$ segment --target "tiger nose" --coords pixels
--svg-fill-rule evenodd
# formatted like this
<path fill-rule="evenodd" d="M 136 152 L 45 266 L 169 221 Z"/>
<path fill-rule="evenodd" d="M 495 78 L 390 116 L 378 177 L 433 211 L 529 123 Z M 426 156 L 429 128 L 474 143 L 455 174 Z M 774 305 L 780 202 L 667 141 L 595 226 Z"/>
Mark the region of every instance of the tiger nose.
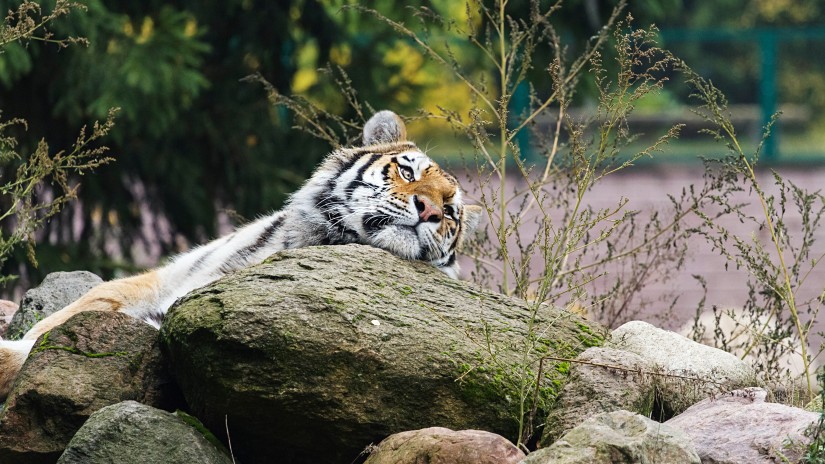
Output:
<path fill-rule="evenodd" d="M 436 206 L 426 197 L 417 195 L 412 197 L 419 215 L 419 217 L 422 222 L 440 222 L 442 218 L 442 211 Z"/>

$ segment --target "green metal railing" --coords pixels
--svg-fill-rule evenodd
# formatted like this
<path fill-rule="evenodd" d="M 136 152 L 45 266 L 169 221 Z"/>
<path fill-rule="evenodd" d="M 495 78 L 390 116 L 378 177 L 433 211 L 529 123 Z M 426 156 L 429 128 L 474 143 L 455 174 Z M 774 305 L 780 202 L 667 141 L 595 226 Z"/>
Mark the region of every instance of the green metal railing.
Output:
<path fill-rule="evenodd" d="M 758 47 L 759 55 L 759 90 L 758 100 L 760 111 L 759 119 L 762 127 L 766 126 L 778 109 L 778 86 L 777 73 L 779 58 L 779 46 L 784 42 L 806 40 L 825 41 L 825 26 L 814 28 L 766 28 L 744 29 L 667 29 L 660 32 L 664 47 L 676 43 L 706 43 L 710 42 L 729 43 L 751 43 Z M 779 158 L 780 152 L 779 148 L 780 126 L 776 124 L 772 129 L 771 134 L 765 141 L 762 153 L 766 161 L 775 163 Z M 520 87 L 515 92 L 511 101 L 512 114 L 520 114 L 526 110 L 529 104 L 526 86 Z M 516 138 L 520 149 L 526 159 L 535 160 L 537 155 L 534 148 L 530 146 L 530 138 L 526 130 Z M 825 153 L 815 155 L 814 159 L 821 160 Z"/>
<path fill-rule="evenodd" d="M 736 29 L 672 29 L 660 31 L 665 47 L 671 42 L 738 42 L 753 43 L 758 46 L 760 59 L 759 100 L 762 127 L 766 126 L 776 112 L 778 95 L 777 85 L 778 52 L 779 44 L 783 42 L 805 40 L 820 40 L 825 39 L 825 27 L 815 28 L 759 28 L 742 30 Z M 765 157 L 770 161 L 775 161 L 779 155 L 779 140 L 780 134 L 779 127 L 774 127 L 771 134 L 766 140 L 763 148 Z"/>

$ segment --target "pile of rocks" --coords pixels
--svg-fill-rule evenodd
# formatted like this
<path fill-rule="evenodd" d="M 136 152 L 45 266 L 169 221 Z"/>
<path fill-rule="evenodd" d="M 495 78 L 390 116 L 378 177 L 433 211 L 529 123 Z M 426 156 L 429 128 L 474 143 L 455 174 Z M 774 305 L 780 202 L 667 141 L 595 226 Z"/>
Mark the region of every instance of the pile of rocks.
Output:
<path fill-rule="evenodd" d="M 28 463 L 189 462 L 221 463 L 290 462 L 446 463 L 655 462 L 766 462 L 780 455 L 793 458 L 807 439 L 803 430 L 818 419 L 818 414 L 767 402 L 754 372 L 737 358 L 638 321 L 608 332 L 597 324 L 549 306 L 539 308 L 537 323 L 545 329 L 529 337 L 528 304 L 451 279 L 423 264 L 405 262 L 381 250 L 353 245 L 290 250 L 189 294 L 174 305 L 158 331 L 121 313 L 80 313 L 36 343 L 0 415 L 0 462 Z M 505 438 L 518 434 L 519 375 L 536 375 L 535 365 L 524 366 L 522 351 L 528 338 L 532 348 L 573 362 L 544 362 L 538 389 L 547 419 L 539 450 L 527 455 Z M 48 287 L 60 289 L 71 275 L 49 277 L 42 287 L 28 292 L 15 319 L 36 309 L 42 317 L 80 295 L 45 293 Z M 38 305 L 30 304 L 38 293 L 51 295 Z"/>

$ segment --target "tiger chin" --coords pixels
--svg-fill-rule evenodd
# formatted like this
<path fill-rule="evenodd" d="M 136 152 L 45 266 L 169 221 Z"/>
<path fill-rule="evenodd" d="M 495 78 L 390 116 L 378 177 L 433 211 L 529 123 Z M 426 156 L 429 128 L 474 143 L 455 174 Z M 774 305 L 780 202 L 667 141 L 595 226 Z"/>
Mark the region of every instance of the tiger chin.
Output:
<path fill-rule="evenodd" d="M 376 113 L 366 124 L 363 133 L 363 146 L 336 150 L 325 159 L 302 188 L 292 195 L 283 209 L 246 225 L 227 235 L 175 257 L 169 264 L 143 274 L 100 284 L 70 305 L 40 321 L 28 331 L 20 341 L 0 341 L 0 402 L 6 398 L 21 367 L 37 338 L 81 311 L 120 311 L 158 327 L 168 309 L 176 299 L 229 273 L 260 262 L 277 251 L 316 245 L 363 244 L 381 248 L 405 259 L 425 261 L 456 279 L 460 270 L 455 258 L 465 237 L 473 233 L 480 221 L 482 209 L 478 206 L 464 204 L 464 195 L 456 179 L 444 171 L 412 142 L 406 140 L 406 129 L 400 118 L 389 110 Z"/>

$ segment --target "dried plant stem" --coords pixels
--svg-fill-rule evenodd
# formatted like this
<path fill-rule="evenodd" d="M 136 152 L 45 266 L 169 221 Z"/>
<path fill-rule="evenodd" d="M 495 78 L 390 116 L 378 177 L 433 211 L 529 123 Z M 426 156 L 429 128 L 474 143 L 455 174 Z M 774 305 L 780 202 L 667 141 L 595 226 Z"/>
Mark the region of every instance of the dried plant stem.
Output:
<path fill-rule="evenodd" d="M 695 88 L 694 94 L 702 103 L 698 114 L 714 126 L 706 131 L 718 140 L 727 142 L 729 155 L 714 165 L 714 172 L 706 167 L 706 174 L 712 172 L 719 184 L 724 186 L 711 203 L 742 221 L 752 221 L 755 227 L 767 229 L 771 244 L 763 243 L 755 237 L 744 239 L 731 232 L 721 222 L 702 213 L 704 222 L 713 233 L 705 235 L 711 244 L 728 260 L 745 267 L 749 274 L 749 296 L 744 308 L 744 324 L 757 326 L 744 345 L 735 345 L 743 359 L 755 353 L 755 362 L 759 362 L 763 369 L 778 376 L 789 372 L 787 367 L 779 366 L 776 360 L 787 352 L 801 358 L 808 398 L 813 399 L 813 386 L 808 340 L 821 303 L 819 298 L 799 303 L 797 292 L 825 254 L 809 262 L 808 256 L 815 241 L 813 234 L 825 212 L 825 198 L 819 192 L 809 193 L 773 172 L 774 181 L 780 192 L 777 196 L 767 194 L 756 175 L 756 165 L 762 147 L 778 117 L 776 114 L 764 129 L 762 141 L 751 158 L 746 155 L 739 141 L 727 110 L 727 101 L 718 89 L 688 68 L 683 68 L 689 81 Z M 792 234 L 784 220 L 787 199 L 792 201 L 801 213 L 802 224 L 800 233 Z M 755 216 L 742 211 L 741 200 L 734 200 L 732 195 L 746 189 L 758 198 L 760 214 Z M 798 351 L 783 339 L 792 333 L 799 343 Z M 806 309 L 811 322 L 803 322 L 801 309 Z M 728 316 L 738 323 L 737 314 L 731 312 Z M 722 339 L 723 348 L 730 341 Z M 765 336 L 769 330 L 776 336 Z"/>
<path fill-rule="evenodd" d="M 746 157 L 731 126 L 723 125 L 723 129 L 731 140 L 740 156 L 742 162 L 746 168 L 746 172 L 756 192 L 780 265 L 784 281 L 784 291 L 779 293 L 786 302 L 793 322 L 800 340 L 801 350 L 801 359 L 803 364 L 808 393 L 812 398 L 813 392 L 813 384 L 811 379 L 810 364 L 807 353 L 808 330 L 803 328 L 801 320 L 796 303 L 795 294 L 791 281 L 789 269 L 785 262 L 784 253 L 781 242 L 778 237 L 765 199 L 765 195 L 758 182 L 753 166 Z M 754 340 L 745 350 L 742 356 L 747 356 L 755 346 L 757 340 L 765 331 L 770 320 L 775 315 L 773 311 Z"/>
<path fill-rule="evenodd" d="M 619 366 L 583 360 L 571 359 L 549 355 L 546 355 L 542 358 L 562 362 L 569 362 L 579 364 L 605 368 L 646 375 L 685 380 L 706 384 L 712 384 L 721 388 L 725 388 L 725 384 L 704 378 L 692 376 L 647 370 L 640 368 L 629 368 L 625 366 Z"/>

